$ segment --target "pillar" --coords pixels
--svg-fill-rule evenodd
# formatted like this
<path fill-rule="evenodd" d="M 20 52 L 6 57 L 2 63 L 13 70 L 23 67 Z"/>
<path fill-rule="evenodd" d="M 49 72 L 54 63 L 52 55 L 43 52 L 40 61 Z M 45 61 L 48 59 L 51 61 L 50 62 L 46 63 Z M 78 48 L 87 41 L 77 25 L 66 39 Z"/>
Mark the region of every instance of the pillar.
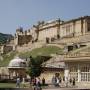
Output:
<path fill-rule="evenodd" d="M 60 19 L 58 19 L 57 30 L 57 39 L 60 39 Z"/>
<path fill-rule="evenodd" d="M 75 35 L 75 21 L 73 21 L 73 38 Z"/>
<path fill-rule="evenodd" d="M 80 68 L 78 63 L 78 82 L 82 81 L 81 80 L 81 73 Z"/>
<path fill-rule="evenodd" d="M 87 31 L 88 28 L 87 19 L 85 19 L 85 34 L 86 34 L 88 30 Z"/>
<path fill-rule="evenodd" d="M 66 82 L 69 78 L 69 69 L 67 65 L 65 68 L 64 74 L 65 78 L 65 80 Z"/>
<path fill-rule="evenodd" d="M 83 18 L 81 18 L 81 35 L 83 35 Z"/>
<path fill-rule="evenodd" d="M 13 79 L 13 71 L 11 69 L 11 79 Z"/>

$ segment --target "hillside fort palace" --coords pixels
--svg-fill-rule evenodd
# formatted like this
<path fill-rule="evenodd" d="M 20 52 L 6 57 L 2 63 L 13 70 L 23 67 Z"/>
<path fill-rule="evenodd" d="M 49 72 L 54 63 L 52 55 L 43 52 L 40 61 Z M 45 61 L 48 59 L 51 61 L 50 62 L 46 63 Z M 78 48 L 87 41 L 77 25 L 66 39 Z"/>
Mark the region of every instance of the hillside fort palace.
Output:
<path fill-rule="evenodd" d="M 64 46 L 65 45 L 77 44 L 77 48 L 78 47 L 81 45 L 85 45 L 89 46 L 90 45 L 89 41 L 90 43 L 90 16 L 84 16 L 82 17 L 81 17 L 67 21 L 64 21 L 60 19 L 50 21 L 46 22 L 42 21 L 43 22 L 38 22 L 37 25 L 33 25 L 33 27 L 31 29 L 27 30 L 24 32 L 23 33 L 23 28 L 20 28 L 16 30 L 15 39 L 14 37 L 14 42 L 16 46 L 23 46 L 21 45 L 37 42 L 47 43 L 47 44 L 55 42 L 60 45 Z M 67 78 L 68 77 L 72 78 L 74 77 L 76 81 L 80 82 L 82 81 L 86 82 L 90 81 L 90 54 L 86 54 L 85 56 L 85 51 L 83 56 L 83 54 L 77 55 L 72 55 L 64 57 L 65 58 L 61 61 L 65 62 L 65 67 L 64 74 L 66 80 Z M 72 49 L 72 47 L 68 47 L 68 49 Z M 48 75 L 49 79 L 51 76 L 49 77 Z M 50 76 L 50 71 L 49 74 Z M 52 73 L 51 75 L 53 75 Z"/>
<path fill-rule="evenodd" d="M 36 25 L 32 25 L 34 26 L 30 29 L 25 31 L 23 31 L 23 28 L 20 28 L 16 29 L 16 32 L 14 41 L 15 45 L 19 45 L 28 44 L 30 42 L 40 41 L 49 43 L 57 39 L 61 39 L 67 37 L 76 37 L 82 35 L 88 34 L 90 31 L 90 16 L 83 16 L 85 17 L 81 17 L 67 21 L 63 21 L 60 19 L 56 19 L 58 20 L 44 22 L 44 21 L 36 23 L 38 24 Z"/>
<path fill-rule="evenodd" d="M 43 76 L 50 80 L 53 75 L 56 71 L 56 69 L 57 67 L 57 72 L 59 72 L 58 70 L 60 70 L 60 66 L 59 68 L 61 62 L 64 62 L 65 66 L 63 70 L 63 73 L 65 77 L 65 80 L 67 80 L 67 77 L 72 78 L 76 78 L 74 79 L 78 82 L 82 82 L 87 83 L 85 82 L 90 82 L 90 16 L 83 16 L 78 18 L 66 21 L 59 19 L 54 20 L 45 22 L 46 21 L 40 21 L 35 25 L 31 26 L 33 27 L 29 29 L 24 31 L 22 27 L 16 29 L 16 34 L 15 32 L 14 40 L 13 40 L 8 44 L 1 47 L 1 53 L 5 53 L 13 49 L 14 50 L 21 52 L 29 51 L 33 49 L 38 48 L 44 46 L 48 44 L 48 45 L 52 44 L 53 45 L 58 45 L 60 47 L 65 48 L 64 53 L 64 54 L 60 56 L 60 55 L 57 54 L 54 58 L 55 59 L 53 65 L 57 66 L 53 70 L 53 71 L 44 72 Z M 78 53 L 75 51 L 70 53 L 69 51 L 73 51 L 74 48 L 78 48 Z M 46 63 L 50 63 L 48 64 L 51 65 L 53 64 L 51 64 L 53 57 L 50 62 L 50 60 Z M 50 70 L 50 66 L 49 65 L 49 70 Z M 48 74 L 48 78 L 47 76 Z M 86 47 L 83 47 L 84 46 Z"/>
<path fill-rule="evenodd" d="M 16 30 L 15 37 L 14 35 L 14 40 L 13 40 L 8 44 L 10 45 L 5 45 L 1 46 L 0 52 L 3 53 L 8 53 L 6 52 L 13 50 L 11 49 L 15 50 L 19 50 L 20 52 L 20 47 L 24 45 L 28 45 L 29 47 L 33 45 L 30 44 L 35 42 L 44 43 L 51 43 L 55 41 L 55 40 L 59 40 L 60 45 L 62 42 L 62 44 L 71 43 L 77 43 L 82 42 L 82 39 L 81 39 L 77 37 L 84 36 L 90 33 L 90 16 L 84 16 L 82 17 L 81 17 L 74 19 L 66 21 L 61 20 L 60 18 L 56 20 L 46 21 L 48 22 L 43 21 L 39 21 L 36 25 L 33 25 L 33 27 L 27 30 L 23 30 L 23 28 L 21 27 L 17 29 Z M 75 39 L 71 41 L 64 40 L 62 40 L 66 38 L 75 38 Z"/>

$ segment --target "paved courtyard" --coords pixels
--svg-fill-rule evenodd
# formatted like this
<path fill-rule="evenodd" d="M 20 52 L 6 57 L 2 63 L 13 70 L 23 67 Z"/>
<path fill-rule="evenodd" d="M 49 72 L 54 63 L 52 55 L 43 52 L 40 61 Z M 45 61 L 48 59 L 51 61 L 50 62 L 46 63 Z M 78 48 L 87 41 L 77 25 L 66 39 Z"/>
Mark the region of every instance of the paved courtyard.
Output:
<path fill-rule="evenodd" d="M 88 87 L 79 87 L 75 86 L 77 87 L 56 87 L 58 88 L 54 87 L 49 87 L 42 90 L 87 90 L 85 89 L 90 90 L 90 86 Z"/>
<path fill-rule="evenodd" d="M 46 89 L 41 89 L 44 90 L 90 90 L 90 89 L 84 88 L 50 88 Z M 34 89 L 26 88 L 0 88 L 0 90 L 32 90 Z"/>
<path fill-rule="evenodd" d="M 76 86 L 68 86 L 68 87 L 66 87 L 62 85 L 61 87 L 56 87 L 54 85 L 49 85 L 49 86 L 42 87 L 42 90 L 86 90 L 87 89 L 87 90 L 90 90 L 90 83 L 88 83 L 86 86 L 85 84 L 77 83 Z M 20 88 L 15 88 L 15 84 L 14 85 L 13 84 L 11 84 L 12 87 L 9 86 L 8 87 L 5 87 L 6 85 L 2 87 L 2 89 L 0 88 L 0 90 L 33 90 L 33 87 L 29 87 L 29 86 L 28 87 L 22 88 L 22 86 Z M 1 83 L 0 83 L 1 86 Z M 13 86 L 12 85 L 13 85 Z M 10 87 L 10 88 L 9 87 Z M 14 88 L 13 87 L 14 87 Z M 4 89 L 3 89 L 4 88 Z"/>

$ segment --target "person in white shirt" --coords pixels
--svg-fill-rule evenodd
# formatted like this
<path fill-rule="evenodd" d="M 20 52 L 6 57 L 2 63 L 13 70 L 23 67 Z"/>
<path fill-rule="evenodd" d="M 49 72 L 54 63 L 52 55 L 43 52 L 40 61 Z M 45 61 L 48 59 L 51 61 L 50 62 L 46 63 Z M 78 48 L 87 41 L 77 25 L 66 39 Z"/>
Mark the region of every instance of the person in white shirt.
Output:
<path fill-rule="evenodd" d="M 23 78 L 22 81 L 23 89 L 25 86 L 25 78 Z"/>

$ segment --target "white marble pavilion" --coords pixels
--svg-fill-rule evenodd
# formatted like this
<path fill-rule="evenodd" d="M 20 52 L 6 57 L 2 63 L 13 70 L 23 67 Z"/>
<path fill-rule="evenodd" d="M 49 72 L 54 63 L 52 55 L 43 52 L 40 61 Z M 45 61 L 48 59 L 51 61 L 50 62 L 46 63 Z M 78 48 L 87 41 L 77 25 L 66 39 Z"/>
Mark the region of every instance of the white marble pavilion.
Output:
<path fill-rule="evenodd" d="M 83 56 L 85 55 L 81 56 L 83 55 L 77 55 L 73 56 L 73 55 L 69 57 L 67 55 L 63 60 L 65 63 L 65 68 L 64 73 L 65 79 L 66 81 L 68 77 L 68 79 L 72 78 L 76 78 L 74 79 L 78 82 L 90 82 L 90 56 L 89 55 L 85 56 L 87 55 Z"/>

